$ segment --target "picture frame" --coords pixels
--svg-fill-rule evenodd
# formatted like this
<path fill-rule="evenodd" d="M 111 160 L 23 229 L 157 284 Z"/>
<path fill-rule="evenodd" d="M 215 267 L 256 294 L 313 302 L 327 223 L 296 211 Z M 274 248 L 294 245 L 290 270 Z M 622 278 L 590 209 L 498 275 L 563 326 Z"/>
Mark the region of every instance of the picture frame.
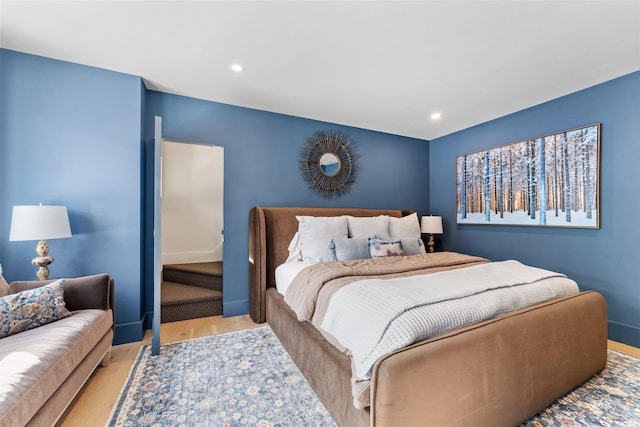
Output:
<path fill-rule="evenodd" d="M 456 160 L 456 216 L 458 224 L 591 228 L 599 228 L 600 200 L 600 155 L 601 123 L 585 126 L 458 156 Z"/>

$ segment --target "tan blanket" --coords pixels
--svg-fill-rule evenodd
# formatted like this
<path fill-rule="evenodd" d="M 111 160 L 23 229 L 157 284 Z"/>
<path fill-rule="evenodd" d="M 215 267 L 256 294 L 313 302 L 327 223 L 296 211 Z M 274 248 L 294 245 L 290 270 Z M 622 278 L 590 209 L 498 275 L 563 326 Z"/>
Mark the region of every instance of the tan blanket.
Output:
<path fill-rule="evenodd" d="M 288 289 L 284 298 L 287 303 L 294 311 L 300 321 L 310 321 L 319 329 L 328 307 L 329 302 L 334 293 L 343 286 L 363 278 L 380 278 L 384 279 L 409 276 L 456 269 L 489 262 L 484 258 L 451 252 L 438 252 L 423 255 L 396 257 L 390 257 L 316 264 L 305 269 L 297 275 Z"/>

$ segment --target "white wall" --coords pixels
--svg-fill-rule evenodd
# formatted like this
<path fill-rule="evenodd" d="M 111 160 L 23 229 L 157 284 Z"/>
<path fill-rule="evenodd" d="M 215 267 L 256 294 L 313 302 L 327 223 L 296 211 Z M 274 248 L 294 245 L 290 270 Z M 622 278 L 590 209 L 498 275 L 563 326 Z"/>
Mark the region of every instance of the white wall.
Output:
<path fill-rule="evenodd" d="M 223 199 L 223 148 L 193 144 L 163 141 L 162 154 L 162 264 L 216 261 L 222 260 Z"/>

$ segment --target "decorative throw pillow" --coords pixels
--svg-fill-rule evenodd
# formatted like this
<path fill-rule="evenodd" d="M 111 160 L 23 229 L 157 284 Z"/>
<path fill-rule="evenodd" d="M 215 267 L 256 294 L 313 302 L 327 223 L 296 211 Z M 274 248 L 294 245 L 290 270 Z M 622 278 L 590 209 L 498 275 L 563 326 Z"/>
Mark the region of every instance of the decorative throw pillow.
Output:
<path fill-rule="evenodd" d="M 368 243 L 368 238 L 358 238 L 354 237 L 352 238 L 344 238 L 332 239 L 329 247 L 330 251 L 330 255 L 329 257 L 331 261 L 343 261 L 350 260 L 367 259 L 371 258 Z"/>
<path fill-rule="evenodd" d="M 0 298 L 0 338 L 1 338 L 41 326 L 72 315 L 66 308 L 63 296 L 63 281 L 61 279 L 47 285 L 15 294 L 8 295 Z"/>
<path fill-rule="evenodd" d="M 298 231 L 303 261 L 316 263 L 329 261 L 328 256 L 328 247 L 331 239 L 344 237 L 348 237 L 348 231 L 347 220 L 345 216 L 329 217 L 297 216 L 299 223 Z"/>
<path fill-rule="evenodd" d="M 412 238 L 420 239 L 421 235 L 420 225 L 418 219 L 417 213 L 415 212 L 407 216 L 401 218 L 389 217 L 389 235 L 391 239 Z"/>
<path fill-rule="evenodd" d="M 405 254 L 400 240 L 384 240 L 372 238 L 368 238 L 369 251 L 372 258 L 392 256 L 404 256 Z"/>
<path fill-rule="evenodd" d="M 349 237 L 358 238 L 367 238 L 373 236 L 377 236 L 383 239 L 389 239 L 389 216 L 385 215 L 373 217 L 359 217 L 347 216 L 348 227 L 349 231 Z"/>

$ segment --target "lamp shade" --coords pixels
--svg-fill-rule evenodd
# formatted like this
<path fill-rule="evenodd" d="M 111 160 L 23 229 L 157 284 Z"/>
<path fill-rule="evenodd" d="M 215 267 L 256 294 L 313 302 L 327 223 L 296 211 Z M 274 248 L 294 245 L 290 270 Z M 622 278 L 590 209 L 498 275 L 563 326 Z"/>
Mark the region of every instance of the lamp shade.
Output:
<path fill-rule="evenodd" d="M 72 237 L 68 214 L 66 206 L 28 205 L 30 206 L 14 206 L 13 209 L 9 240 L 14 241 L 42 240 L 64 238 Z"/>
<path fill-rule="evenodd" d="M 443 232 L 442 218 L 439 216 L 422 216 L 421 221 L 421 232 L 427 234 L 442 234 Z"/>

